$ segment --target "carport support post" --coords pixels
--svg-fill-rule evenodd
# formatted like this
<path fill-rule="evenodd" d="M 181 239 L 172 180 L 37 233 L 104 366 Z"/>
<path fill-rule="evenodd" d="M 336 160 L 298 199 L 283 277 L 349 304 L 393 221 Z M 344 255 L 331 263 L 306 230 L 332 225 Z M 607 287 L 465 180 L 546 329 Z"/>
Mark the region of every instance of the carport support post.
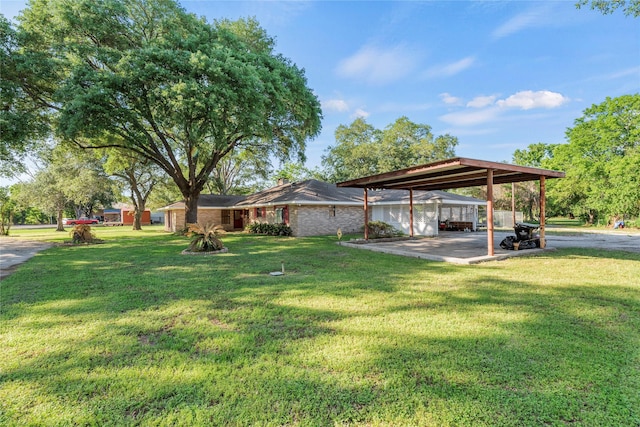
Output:
<path fill-rule="evenodd" d="M 512 193 L 511 195 L 511 199 L 512 219 L 513 225 L 515 228 L 516 222 L 516 213 L 515 194 L 515 184 L 513 181 L 511 184 Z"/>
<path fill-rule="evenodd" d="M 488 252 L 488 256 L 494 256 L 494 230 L 493 207 L 493 170 L 488 168 L 487 173 L 487 234 Z"/>
<path fill-rule="evenodd" d="M 369 235 L 368 224 L 369 221 L 368 216 L 368 192 L 367 188 L 364 188 L 364 239 L 367 240 L 369 239 Z"/>
<path fill-rule="evenodd" d="M 545 211 L 546 207 L 546 176 L 540 176 L 540 248 L 546 248 L 545 229 L 546 215 Z"/>
<path fill-rule="evenodd" d="M 410 218 L 410 237 L 414 237 L 414 227 L 413 206 L 413 190 L 409 188 L 409 194 L 410 204 L 409 208 Z"/>

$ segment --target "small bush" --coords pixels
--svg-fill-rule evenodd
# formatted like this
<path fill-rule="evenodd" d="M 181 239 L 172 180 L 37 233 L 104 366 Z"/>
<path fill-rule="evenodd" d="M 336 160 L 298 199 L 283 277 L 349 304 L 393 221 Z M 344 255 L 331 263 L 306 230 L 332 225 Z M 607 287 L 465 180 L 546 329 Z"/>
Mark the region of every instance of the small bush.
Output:
<path fill-rule="evenodd" d="M 273 236 L 292 236 L 292 229 L 287 225 L 283 223 L 278 224 L 260 223 L 256 222 L 247 226 L 247 232 L 255 234 L 261 234 Z"/>
<path fill-rule="evenodd" d="M 91 226 L 84 224 L 79 225 L 75 225 L 70 234 L 72 238 L 72 242 L 75 244 L 86 243 L 92 243 L 96 241 L 96 236 L 91 230 Z"/>
<path fill-rule="evenodd" d="M 208 223 L 203 225 L 197 223 L 188 225 L 188 231 L 187 235 L 192 238 L 191 242 L 188 249 L 193 252 L 209 252 L 221 250 L 225 247 L 219 237 L 225 233 L 225 230 L 220 225 L 216 225 L 212 223 Z"/>
<path fill-rule="evenodd" d="M 404 234 L 389 224 L 382 221 L 370 221 L 368 224 L 368 237 L 371 239 L 386 238 L 400 236 Z M 362 229 L 364 232 L 364 227 Z"/>

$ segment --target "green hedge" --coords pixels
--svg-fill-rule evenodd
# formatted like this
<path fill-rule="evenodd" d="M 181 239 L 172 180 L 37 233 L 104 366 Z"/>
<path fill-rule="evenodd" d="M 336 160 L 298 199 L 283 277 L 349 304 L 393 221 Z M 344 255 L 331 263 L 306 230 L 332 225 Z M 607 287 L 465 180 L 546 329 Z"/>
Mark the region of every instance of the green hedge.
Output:
<path fill-rule="evenodd" d="M 256 223 L 250 224 L 247 228 L 247 232 L 255 234 L 261 234 L 275 236 L 292 236 L 292 229 L 288 225 L 281 223 L 282 224 Z"/>
<path fill-rule="evenodd" d="M 403 233 L 395 228 L 391 225 L 382 221 L 370 221 L 368 224 L 368 236 L 370 239 L 385 238 L 394 237 L 403 235 Z M 362 229 L 364 230 L 364 226 Z"/>

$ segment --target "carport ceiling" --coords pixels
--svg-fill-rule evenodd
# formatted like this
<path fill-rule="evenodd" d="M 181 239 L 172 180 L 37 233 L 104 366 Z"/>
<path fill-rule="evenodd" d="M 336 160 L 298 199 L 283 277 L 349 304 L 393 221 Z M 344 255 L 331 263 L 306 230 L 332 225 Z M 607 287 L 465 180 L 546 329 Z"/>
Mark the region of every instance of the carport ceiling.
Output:
<path fill-rule="evenodd" d="M 338 187 L 351 187 L 373 189 L 407 189 L 431 191 L 487 185 L 487 178 L 488 170 L 493 170 L 493 184 L 499 184 L 537 180 L 542 176 L 549 178 L 561 178 L 565 176 L 564 172 L 472 159 L 458 157 L 399 170 L 338 183 Z"/>

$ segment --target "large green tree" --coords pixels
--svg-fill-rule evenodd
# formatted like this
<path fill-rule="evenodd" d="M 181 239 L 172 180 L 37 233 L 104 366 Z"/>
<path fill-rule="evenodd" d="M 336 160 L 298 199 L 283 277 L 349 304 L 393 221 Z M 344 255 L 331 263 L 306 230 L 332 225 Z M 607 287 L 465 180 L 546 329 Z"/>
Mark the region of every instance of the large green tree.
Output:
<path fill-rule="evenodd" d="M 103 169 L 101 161 L 79 149 L 67 149 L 60 145 L 48 152 L 46 156 L 42 153 L 41 161 L 44 166 L 33 174 L 33 178 L 27 182 L 19 184 L 20 203 L 25 206 L 34 206 L 57 218 L 58 231 L 64 231 L 62 220 L 65 210 L 74 211 L 76 216 L 91 216 L 97 209 L 110 205 L 115 199 L 113 182 L 109 178 Z"/>
<path fill-rule="evenodd" d="M 185 12 L 174 0 L 32 0 L 20 19 L 20 30 L 28 35 L 22 49 L 35 54 L 47 52 L 51 58 L 55 80 L 45 80 L 51 89 L 45 102 L 57 107 L 56 126 L 58 136 L 86 148 L 121 148 L 153 162 L 171 177 L 185 199 L 187 223 L 197 222 L 197 199 L 219 161 L 237 150 L 248 148 L 283 159 L 294 157 L 304 159 L 305 142 L 319 132 L 321 113 L 319 101 L 307 86 L 304 71 L 274 51 L 274 42 L 255 21 L 209 23 Z"/>
<path fill-rule="evenodd" d="M 206 189 L 213 194 L 220 194 L 224 195 L 233 194 L 249 194 L 257 190 L 262 188 L 261 184 L 267 179 L 271 170 L 271 166 L 270 159 L 252 150 L 247 149 L 243 149 L 220 160 L 214 169 L 211 176 L 206 185 Z"/>
<path fill-rule="evenodd" d="M 591 223 L 598 217 L 621 215 L 636 216 L 640 214 L 640 138 L 640 93 L 610 98 L 585 110 L 583 116 L 575 120 L 574 126 L 566 132 L 568 143 L 556 146 L 553 151 L 553 157 L 545 161 L 543 165 L 552 168 L 566 171 L 566 178 L 550 184 L 549 194 L 557 204 L 563 205 L 566 210 L 585 215 Z"/>
<path fill-rule="evenodd" d="M 30 65 L 34 64 L 35 59 L 21 53 L 19 48 L 20 44 L 19 35 L 11 26 L 9 22 L 4 16 L 0 15 L 0 161 L 0 176 L 13 177 L 25 172 L 25 159 L 49 133 L 49 125 L 46 105 L 37 100 L 38 94 L 32 90 L 33 85 L 32 78 L 28 78 Z"/>
<path fill-rule="evenodd" d="M 539 182 L 535 181 L 527 181 L 507 185 L 504 192 L 509 198 L 514 197 L 517 210 L 522 210 L 526 221 L 534 221 L 539 214 L 540 194 Z M 531 144 L 525 149 L 518 149 L 514 152 L 512 160 L 514 164 L 531 167 L 544 168 L 546 164 L 553 158 L 553 151 L 557 145 L 540 143 Z M 548 200 L 546 211 L 549 214 L 555 213 L 553 200 Z"/>
<path fill-rule="evenodd" d="M 143 213 L 146 209 L 147 202 L 155 186 L 163 180 L 164 175 L 157 165 L 149 160 L 138 156 L 129 151 L 120 149 L 113 148 L 106 151 L 106 160 L 103 167 L 105 172 L 116 178 L 116 180 L 124 187 L 124 192 L 129 194 L 129 200 L 132 204 L 134 209 L 132 229 L 135 230 L 142 230 L 142 217 Z"/>
<path fill-rule="evenodd" d="M 326 154 L 322 156 L 322 164 L 325 169 L 330 180 L 334 182 L 344 181 L 349 179 L 373 174 L 378 172 L 376 147 L 380 145 L 381 131 L 369 124 L 362 118 L 358 118 L 348 126 L 340 124 L 335 132 L 336 144 L 327 148 Z"/>
<path fill-rule="evenodd" d="M 335 134 L 336 144 L 329 147 L 322 161 L 327 176 L 333 181 L 342 181 L 373 174 L 386 172 L 455 156 L 455 147 L 458 143 L 457 138 L 448 134 L 434 137 L 430 125 L 413 123 L 406 117 L 401 117 L 383 130 L 378 130 L 361 118 L 356 119 L 350 126 L 341 125 L 337 128 Z"/>

